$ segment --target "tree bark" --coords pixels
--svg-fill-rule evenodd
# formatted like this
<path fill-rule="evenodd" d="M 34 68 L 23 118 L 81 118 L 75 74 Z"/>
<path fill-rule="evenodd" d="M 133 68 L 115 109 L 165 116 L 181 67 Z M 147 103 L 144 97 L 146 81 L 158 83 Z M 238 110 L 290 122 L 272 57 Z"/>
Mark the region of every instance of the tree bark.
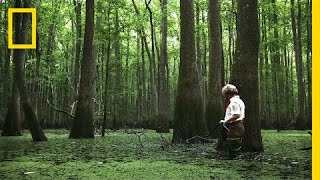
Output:
<path fill-rule="evenodd" d="M 311 58 L 312 50 L 312 12 L 311 14 L 312 8 L 312 0 L 307 0 L 307 6 L 306 4 L 307 12 L 307 47 L 306 51 L 307 61 L 307 76 L 308 88 L 307 111 L 307 128 L 311 129 L 312 127 L 312 69 L 312 56 Z"/>
<path fill-rule="evenodd" d="M 151 57 L 149 54 L 150 66 L 150 79 L 151 97 L 151 120 L 153 120 L 158 113 L 158 96 L 156 78 L 156 70 L 155 51 L 155 45 L 154 38 L 155 40 L 154 30 L 153 15 L 152 11 L 150 7 L 151 0 L 147 0 L 150 1 L 148 2 L 145 0 L 145 2 L 147 9 L 149 13 L 149 17 L 151 36 Z M 145 33 L 143 31 L 144 39 L 145 43 L 148 43 L 147 42 L 145 37 Z M 145 45 L 147 49 L 148 45 L 146 44 Z"/>
<path fill-rule="evenodd" d="M 10 103 L 10 94 L 12 90 L 11 89 L 13 80 L 12 79 L 10 76 L 11 71 L 10 70 L 10 65 L 11 49 L 3 49 L 4 53 L 3 57 L 4 61 L 3 67 L 1 70 L 1 82 L 3 89 L 3 95 L 1 99 L 2 102 L 0 106 L 1 107 L 5 108 L 8 107 L 8 103 Z M 3 27 L 6 27 L 7 23 L 7 13 L 8 5 L 6 5 L 5 8 L 4 13 L 4 17 L 5 21 L 4 22 Z M 7 36 L 3 36 L 4 38 L 4 44 L 7 44 L 8 41 Z M 5 34 L 5 29 L 3 29 L 3 34 Z M 7 4 L 9 3 L 7 2 L 6 2 Z M 1 125 L 1 120 L 0 123 Z M 1 64 L 2 66 L 2 63 Z"/>
<path fill-rule="evenodd" d="M 78 103 L 76 109 L 74 121 L 72 127 L 69 138 L 94 138 L 94 128 L 93 124 L 94 108 L 94 92 L 95 90 L 94 85 L 96 69 L 96 61 L 93 55 L 93 46 L 94 24 L 94 0 L 86 0 L 86 18 L 85 25 L 84 46 L 83 44 L 84 49 L 82 58 L 81 69 L 81 74 L 79 92 Z"/>
<path fill-rule="evenodd" d="M 243 145 L 244 151 L 263 151 L 262 139 L 261 134 L 261 126 L 259 114 L 259 103 L 258 72 L 258 63 L 259 41 L 259 30 L 257 6 L 257 0 L 238 0 L 237 17 L 237 29 L 236 50 L 234 58 L 233 70 L 231 78 L 231 83 L 235 85 L 238 89 L 241 96 L 246 105 L 246 117 L 244 121 L 245 131 Z"/>
<path fill-rule="evenodd" d="M 219 0 L 209 0 L 209 59 L 209 73 L 208 98 L 206 106 L 206 120 L 209 131 L 210 137 L 218 138 L 219 132 L 215 130 L 215 127 L 223 116 L 222 111 L 222 105 L 221 88 L 222 81 L 221 77 L 222 65 L 223 61 L 222 60 L 222 45 L 221 38 L 220 19 L 219 8 L 220 10 Z"/>
<path fill-rule="evenodd" d="M 294 5 L 295 4 L 294 0 L 291 0 L 291 15 L 293 36 L 294 46 L 295 59 L 296 67 L 296 75 L 298 83 L 298 99 L 299 109 L 298 116 L 296 122 L 296 129 L 304 129 L 306 128 L 306 124 L 305 101 L 305 90 L 303 78 L 303 72 L 302 57 L 301 36 L 301 9 L 300 0 L 298 0 L 298 12 L 297 23 L 296 21 Z"/>
<path fill-rule="evenodd" d="M 25 115 L 25 117 L 30 127 L 30 131 L 33 139 L 33 141 L 46 141 L 47 139 L 39 123 L 37 115 L 34 110 L 29 96 L 27 91 L 27 87 L 25 79 L 25 60 L 26 50 L 22 49 L 17 49 L 13 51 L 13 56 L 15 75 L 16 80 L 19 90 L 21 98 L 21 102 Z M 30 23 L 30 15 L 26 14 L 20 15 L 22 14 L 17 14 L 14 21 L 15 25 L 15 43 L 22 44 L 26 44 L 27 40 L 28 31 Z M 21 0 L 16 0 L 15 7 L 21 7 Z M 24 7 L 29 7 L 30 0 L 24 0 Z"/>
<path fill-rule="evenodd" d="M 73 98 L 77 99 L 78 91 L 79 78 L 80 70 L 80 64 L 81 46 L 82 27 L 81 24 L 81 2 L 80 2 L 77 0 L 73 0 L 74 6 L 75 6 L 76 20 L 76 46 L 75 57 L 74 76 L 74 82 L 73 86 L 75 93 L 75 97 Z"/>
<path fill-rule="evenodd" d="M 107 15 L 108 23 L 108 38 L 107 51 L 106 58 L 107 56 L 105 71 L 106 75 L 105 79 L 104 96 L 103 100 L 104 106 L 104 117 L 102 127 L 102 137 L 106 136 L 105 135 L 105 132 L 107 120 L 108 111 L 107 113 L 108 99 L 108 92 L 109 76 L 110 72 L 109 67 L 110 59 L 111 43 L 111 39 L 110 35 L 111 33 L 111 29 L 109 25 L 110 25 L 110 14 L 111 10 L 109 8 L 108 11 Z"/>
<path fill-rule="evenodd" d="M 200 90 L 199 81 L 196 62 L 195 41 L 194 3 L 193 0 L 180 0 L 180 35 L 181 39 L 180 50 L 180 62 L 178 84 L 175 109 L 174 120 L 173 143 L 179 143 L 186 142 L 187 139 L 197 136 L 207 136 L 208 134 L 207 127 L 203 115 L 203 104 Z M 200 142 L 198 141 L 192 141 L 195 142 Z"/>
<path fill-rule="evenodd" d="M 158 113 L 159 111 L 157 118 L 157 132 L 169 132 L 169 103 L 167 82 L 166 73 L 166 64 L 168 56 L 167 53 L 167 30 L 168 32 L 167 23 L 167 0 L 162 0 L 161 3 L 162 18 L 161 35 L 161 43 L 160 52 L 161 50 L 159 65 L 159 104 L 158 109 L 159 107 Z"/>
<path fill-rule="evenodd" d="M 116 70 L 115 89 L 115 103 L 114 101 L 115 109 L 115 114 L 113 123 L 113 127 L 114 129 L 118 129 L 119 128 L 120 120 L 120 105 L 121 99 L 120 101 L 121 87 L 121 80 L 120 82 L 121 76 L 121 68 L 120 41 L 120 37 L 119 20 L 119 16 L 118 7 L 116 7 L 115 12 L 115 42 L 114 46 L 115 58 Z M 116 6 L 118 6 L 118 1 L 117 4 Z"/>

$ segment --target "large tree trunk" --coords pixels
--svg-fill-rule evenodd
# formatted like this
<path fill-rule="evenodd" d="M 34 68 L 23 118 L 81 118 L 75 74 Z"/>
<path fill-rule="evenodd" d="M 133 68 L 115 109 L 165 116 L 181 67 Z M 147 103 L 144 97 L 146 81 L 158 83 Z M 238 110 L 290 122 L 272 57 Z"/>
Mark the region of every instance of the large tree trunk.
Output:
<path fill-rule="evenodd" d="M 33 141 L 46 141 L 47 139 L 41 127 L 36 114 L 34 110 L 29 96 L 27 91 L 27 87 L 25 79 L 25 59 L 26 51 L 23 49 L 16 49 L 13 53 L 13 59 L 15 67 L 14 66 L 16 80 L 20 93 L 22 106 L 25 114 L 25 118 L 28 122 Z M 25 44 L 27 41 L 28 31 L 30 23 L 30 15 L 26 14 L 16 14 L 14 22 L 15 24 L 15 43 L 20 44 Z M 21 0 L 16 0 L 16 4 L 15 7 L 21 7 Z M 29 7 L 30 1 L 24 0 L 24 7 Z"/>
<path fill-rule="evenodd" d="M 257 0 L 238 0 L 237 19 L 237 31 L 236 50 L 234 58 L 234 62 L 233 71 L 231 78 L 231 83 L 237 86 L 241 96 L 244 101 L 246 105 L 246 117 L 244 121 L 245 131 L 243 144 L 243 148 L 247 151 L 263 151 L 263 148 L 261 134 L 261 127 L 259 113 L 259 100 L 258 96 L 259 92 L 258 83 L 258 63 L 259 41 L 259 30 L 257 6 Z"/>
<path fill-rule="evenodd" d="M 95 90 L 94 85 L 96 70 L 96 61 L 93 55 L 93 46 L 94 24 L 94 0 L 86 0 L 86 15 L 85 28 L 84 45 L 84 49 L 82 58 L 81 69 L 81 74 L 79 92 L 78 103 L 76 109 L 74 121 L 72 127 L 69 138 L 94 138 L 94 128 L 93 124 L 94 108 L 94 92 Z"/>
<path fill-rule="evenodd" d="M 167 0 L 162 0 L 161 2 L 162 18 L 162 22 L 161 33 L 162 35 L 160 51 L 161 51 L 160 57 L 159 68 L 159 104 L 158 108 L 159 108 L 157 119 L 157 132 L 169 132 L 169 104 L 167 81 L 165 67 L 166 69 L 166 64 L 168 56 L 167 53 L 167 4 Z"/>
<path fill-rule="evenodd" d="M 203 115 L 203 106 L 196 63 L 195 44 L 194 14 L 194 7 L 193 0 L 180 0 L 180 35 L 181 39 L 180 48 L 180 63 L 178 84 L 174 119 L 173 143 L 180 143 L 186 140 L 195 136 L 204 136 L 208 135 L 207 127 Z"/>
<path fill-rule="evenodd" d="M 221 31 L 220 27 L 219 0 L 209 0 L 209 81 L 208 98 L 206 106 L 206 117 L 207 125 L 209 130 L 209 134 L 213 137 L 217 138 L 219 133 L 219 132 L 215 130 L 215 126 L 217 126 L 219 122 L 223 115 L 222 112 L 222 106 L 221 87 L 222 81 L 221 77 L 222 65 L 223 61 L 222 60 L 222 54 Z"/>

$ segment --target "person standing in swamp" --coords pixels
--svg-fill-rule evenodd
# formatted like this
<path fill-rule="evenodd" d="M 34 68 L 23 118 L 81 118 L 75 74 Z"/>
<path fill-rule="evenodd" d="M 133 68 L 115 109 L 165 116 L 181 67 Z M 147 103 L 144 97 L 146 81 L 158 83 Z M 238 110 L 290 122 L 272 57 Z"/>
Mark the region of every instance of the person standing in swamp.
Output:
<path fill-rule="evenodd" d="M 221 133 L 221 137 L 220 141 L 222 142 L 222 148 L 217 150 L 230 150 L 228 151 L 240 150 L 241 138 L 244 133 L 245 129 L 243 125 L 243 121 L 245 117 L 245 105 L 238 94 L 238 90 L 235 86 L 231 84 L 227 84 L 222 88 L 221 92 L 224 97 L 226 97 L 227 101 L 225 108 L 225 115 L 224 119 L 219 122 L 223 127 Z"/>

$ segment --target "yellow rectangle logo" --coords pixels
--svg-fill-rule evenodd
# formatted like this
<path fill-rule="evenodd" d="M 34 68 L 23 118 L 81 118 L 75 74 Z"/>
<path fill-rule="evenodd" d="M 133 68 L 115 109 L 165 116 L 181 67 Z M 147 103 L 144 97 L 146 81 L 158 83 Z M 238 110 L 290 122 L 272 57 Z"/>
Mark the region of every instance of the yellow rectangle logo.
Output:
<path fill-rule="evenodd" d="M 8 11 L 8 48 L 11 49 L 36 49 L 36 8 L 9 8 Z M 32 26 L 31 24 L 32 30 L 32 39 L 31 44 L 13 44 L 13 13 L 31 13 L 32 17 Z"/>

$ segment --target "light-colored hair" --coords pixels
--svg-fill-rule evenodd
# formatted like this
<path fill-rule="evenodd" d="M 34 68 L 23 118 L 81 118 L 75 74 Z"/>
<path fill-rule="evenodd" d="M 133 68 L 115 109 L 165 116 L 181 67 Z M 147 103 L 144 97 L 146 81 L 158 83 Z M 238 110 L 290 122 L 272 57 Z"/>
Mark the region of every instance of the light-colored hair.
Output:
<path fill-rule="evenodd" d="M 230 95 L 237 94 L 238 94 L 238 89 L 236 88 L 237 87 L 231 84 L 228 84 L 224 86 L 221 91 L 222 95 L 225 96 L 227 94 L 232 94 Z"/>

